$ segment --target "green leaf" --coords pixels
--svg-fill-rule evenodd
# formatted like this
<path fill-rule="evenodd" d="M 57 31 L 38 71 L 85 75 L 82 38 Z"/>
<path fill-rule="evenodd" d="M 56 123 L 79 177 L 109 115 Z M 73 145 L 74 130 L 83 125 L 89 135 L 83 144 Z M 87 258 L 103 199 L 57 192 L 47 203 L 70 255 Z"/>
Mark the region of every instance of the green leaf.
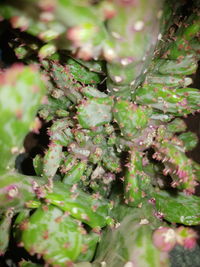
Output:
<path fill-rule="evenodd" d="M 87 128 L 92 128 L 103 125 L 110 122 L 112 118 L 112 114 L 111 111 L 113 103 L 113 102 L 112 98 L 106 97 L 102 98 L 95 98 L 91 99 L 83 100 L 77 109 L 77 117 L 80 125 L 84 128 L 89 129 Z"/>
<path fill-rule="evenodd" d="M 52 206 L 48 206 L 46 210 L 45 207 L 38 208 L 30 218 L 28 221 L 28 226 L 22 233 L 22 241 L 26 250 L 34 254 L 42 254 L 46 261 L 51 261 L 52 264 L 57 264 L 60 266 L 66 266 L 68 261 L 75 260 L 81 251 L 82 239 L 81 229 L 76 221 L 69 216 L 64 215 L 64 214 L 59 208 Z"/>
<path fill-rule="evenodd" d="M 199 225 L 200 223 L 200 197 L 192 195 L 187 195 L 183 193 L 171 194 L 165 191 L 162 191 L 154 193 L 154 196 L 156 200 L 156 207 L 159 212 L 163 213 L 164 218 L 168 221 L 172 223 L 178 223 L 186 225 Z"/>
<path fill-rule="evenodd" d="M 123 135 L 126 139 L 131 139 L 136 136 L 139 136 L 141 133 L 141 129 L 145 128 L 148 124 L 149 118 L 152 113 L 152 112 L 151 108 L 147 108 L 139 106 L 136 105 L 128 101 L 122 100 L 120 100 L 115 103 L 113 110 L 113 115 L 118 124 Z"/>
<path fill-rule="evenodd" d="M 101 81 L 100 76 L 100 75 L 96 73 L 89 70 L 83 66 L 73 59 L 71 58 L 72 59 L 68 59 L 67 64 L 69 67 L 70 71 L 74 78 L 76 80 L 82 83 L 87 84 L 97 84 Z"/>
<path fill-rule="evenodd" d="M 0 145 L 1 149 L 0 154 L 0 169 L 5 169 L 8 165 L 9 161 L 13 161 L 15 157 L 16 151 L 18 154 L 22 146 L 24 137 L 30 130 L 39 105 L 44 94 L 45 90 L 45 86 L 37 69 L 35 66 L 24 66 L 20 64 L 16 64 L 1 74 L 0 85 Z"/>

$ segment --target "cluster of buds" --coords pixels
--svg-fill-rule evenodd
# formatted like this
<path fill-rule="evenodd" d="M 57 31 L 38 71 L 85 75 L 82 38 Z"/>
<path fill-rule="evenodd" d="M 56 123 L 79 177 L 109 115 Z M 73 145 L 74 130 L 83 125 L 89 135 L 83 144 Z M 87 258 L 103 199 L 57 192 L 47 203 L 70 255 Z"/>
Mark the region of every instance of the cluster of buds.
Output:
<path fill-rule="evenodd" d="M 197 241 L 198 237 L 197 232 L 190 228 L 182 226 L 176 228 L 165 227 L 161 227 L 155 230 L 152 237 L 153 238 L 153 242 L 156 247 L 162 251 L 167 252 L 171 251 L 175 246 L 175 245 L 179 245 L 182 246 L 187 249 L 192 249 L 197 245 Z"/>

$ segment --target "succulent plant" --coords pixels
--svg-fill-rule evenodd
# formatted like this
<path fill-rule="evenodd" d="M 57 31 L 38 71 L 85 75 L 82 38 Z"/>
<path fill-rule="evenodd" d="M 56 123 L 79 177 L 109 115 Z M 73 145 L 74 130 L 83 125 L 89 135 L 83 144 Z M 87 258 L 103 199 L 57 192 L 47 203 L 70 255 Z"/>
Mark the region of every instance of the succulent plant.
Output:
<path fill-rule="evenodd" d="M 16 64 L 0 68 L 0 253 L 5 259 L 12 246 L 21 248 L 28 256 L 17 261 L 18 266 L 61 266 L 97 267 L 170 266 L 171 256 L 178 246 L 193 250 L 197 245 L 198 234 L 190 227 L 200 225 L 200 197 L 194 194 L 200 178 L 200 165 L 187 156 L 186 152 L 191 150 L 197 145 L 198 139 L 194 132 L 189 132 L 183 118 L 200 111 L 200 91 L 192 86 L 192 76 L 197 71 L 200 47 L 199 42 L 199 10 L 197 1 L 193 1 L 190 8 L 182 2 L 165 0 L 161 1 L 133 0 L 102 1 L 40 0 L 33 1 L 21 0 L 17 2 L 11 0 L 0 4 L 0 19 L 3 26 L 0 35 L 8 30 L 12 37 L 8 44 L 15 55 Z M 32 175 L 27 175 L 23 168 L 18 168 L 19 156 L 24 152 L 29 158 L 33 167 Z M 36 137 L 38 142 L 34 151 L 23 148 L 23 141 L 30 130 Z"/>

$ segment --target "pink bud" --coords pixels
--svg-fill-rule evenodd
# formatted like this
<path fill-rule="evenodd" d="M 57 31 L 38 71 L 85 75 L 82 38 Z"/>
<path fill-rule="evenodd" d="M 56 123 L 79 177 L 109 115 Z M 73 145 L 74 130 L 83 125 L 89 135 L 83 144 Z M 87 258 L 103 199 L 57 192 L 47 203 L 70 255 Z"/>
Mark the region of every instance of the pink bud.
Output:
<path fill-rule="evenodd" d="M 17 197 L 19 193 L 18 187 L 15 185 L 11 185 L 6 188 L 8 198 L 11 199 L 13 199 Z"/>
<path fill-rule="evenodd" d="M 182 246 L 183 246 L 187 249 L 193 249 L 196 245 L 197 238 L 198 236 L 196 232 L 192 229 L 187 227 L 182 226 L 176 229 L 176 235 L 177 243 Z"/>
<path fill-rule="evenodd" d="M 156 229 L 153 234 L 153 242 L 156 247 L 160 250 L 164 252 L 168 252 L 172 250 L 174 247 L 176 243 L 176 235 L 175 231 L 171 228 L 167 227 L 161 227 L 157 229 Z"/>
<path fill-rule="evenodd" d="M 29 26 L 29 22 L 28 18 L 21 16 L 13 16 L 10 20 L 10 22 L 13 28 L 18 28 L 22 31 L 26 31 L 27 30 Z"/>

